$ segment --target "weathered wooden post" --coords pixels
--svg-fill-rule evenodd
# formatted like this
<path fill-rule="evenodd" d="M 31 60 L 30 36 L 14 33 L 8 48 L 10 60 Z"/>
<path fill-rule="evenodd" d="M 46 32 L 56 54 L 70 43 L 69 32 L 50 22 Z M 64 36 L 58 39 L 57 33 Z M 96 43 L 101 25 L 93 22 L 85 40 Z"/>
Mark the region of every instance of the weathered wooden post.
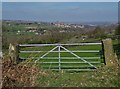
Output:
<path fill-rule="evenodd" d="M 116 64 L 116 59 L 115 54 L 113 49 L 112 40 L 109 38 L 107 39 L 102 40 L 103 45 L 104 49 L 104 54 L 105 58 L 104 63 L 105 61 L 106 66 L 111 66 Z"/>

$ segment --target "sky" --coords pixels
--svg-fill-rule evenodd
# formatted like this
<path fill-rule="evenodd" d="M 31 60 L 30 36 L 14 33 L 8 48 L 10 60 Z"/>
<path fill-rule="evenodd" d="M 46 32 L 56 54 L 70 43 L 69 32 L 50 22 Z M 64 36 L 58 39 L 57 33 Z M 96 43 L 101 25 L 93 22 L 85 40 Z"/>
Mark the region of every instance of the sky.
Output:
<path fill-rule="evenodd" d="M 119 2 L 119 0 L 0 0 L 3 2 Z"/>
<path fill-rule="evenodd" d="M 65 22 L 117 22 L 118 18 L 118 3 L 116 2 L 3 2 L 2 5 L 2 19 L 13 20 L 24 20 L 39 21 L 56 22 L 56 21 Z"/>

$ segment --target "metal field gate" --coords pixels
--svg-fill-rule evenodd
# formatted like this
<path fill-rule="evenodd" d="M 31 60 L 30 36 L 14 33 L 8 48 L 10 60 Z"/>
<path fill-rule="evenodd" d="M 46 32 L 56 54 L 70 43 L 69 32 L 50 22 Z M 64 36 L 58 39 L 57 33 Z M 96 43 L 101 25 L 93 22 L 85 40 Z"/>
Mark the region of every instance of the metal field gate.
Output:
<path fill-rule="evenodd" d="M 44 69 L 58 70 L 77 71 L 86 71 L 93 70 L 100 66 L 104 63 L 104 57 L 103 53 L 104 51 L 102 47 L 102 43 L 79 43 L 77 44 L 20 44 L 18 45 L 19 55 L 19 59 L 21 60 L 25 60 L 26 62 L 33 63 L 39 63 L 40 66 Z M 28 61 L 29 60 L 31 61 Z"/>

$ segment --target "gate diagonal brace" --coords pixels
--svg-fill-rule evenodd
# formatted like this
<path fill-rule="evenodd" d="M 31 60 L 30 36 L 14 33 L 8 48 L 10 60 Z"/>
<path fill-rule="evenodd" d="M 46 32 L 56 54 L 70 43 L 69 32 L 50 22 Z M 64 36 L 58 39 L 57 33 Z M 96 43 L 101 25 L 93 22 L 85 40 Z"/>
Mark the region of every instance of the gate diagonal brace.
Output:
<path fill-rule="evenodd" d="M 87 63 L 91 66 L 95 68 L 97 68 L 97 67 L 83 59 L 84 58 L 80 57 L 71 51 L 62 46 L 59 46 L 62 48 L 73 55 L 79 59 L 80 59 L 86 63 Z"/>
<path fill-rule="evenodd" d="M 53 51 L 57 48 L 59 47 L 57 46 L 55 47 L 43 55 L 35 61 L 35 63 L 39 60 L 44 57 L 48 54 Z"/>
<path fill-rule="evenodd" d="M 44 54 L 39 58 L 35 61 L 35 63 L 39 60 L 47 55 L 51 52 L 52 52 L 56 49 L 58 48 L 62 48 L 66 51 L 70 53 L 79 59 L 80 59 L 86 63 L 87 63 L 91 66 L 95 68 L 98 68 L 92 64 L 88 62 L 83 58 L 77 55 L 71 51 L 60 45 L 58 46 L 57 46 L 52 49 L 51 50 Z M 60 50 L 59 51 L 60 53 Z"/>

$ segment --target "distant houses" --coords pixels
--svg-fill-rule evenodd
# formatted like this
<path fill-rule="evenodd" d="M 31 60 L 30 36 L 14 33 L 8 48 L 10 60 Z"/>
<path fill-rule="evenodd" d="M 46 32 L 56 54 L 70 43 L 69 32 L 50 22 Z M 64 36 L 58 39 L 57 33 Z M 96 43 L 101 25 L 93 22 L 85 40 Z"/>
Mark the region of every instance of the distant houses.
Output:
<path fill-rule="evenodd" d="M 41 27 L 42 28 L 37 28 L 37 26 L 28 26 L 24 28 L 28 29 L 23 31 L 18 30 L 16 34 L 21 35 L 19 34 L 30 33 L 37 35 L 47 35 L 45 34 L 49 31 L 45 29 Z M 55 26 L 65 28 L 84 28 L 84 25 L 79 25 L 69 24 L 57 23 L 59 24 L 54 24 Z M 57 32 L 61 33 L 65 33 L 73 31 L 71 30 L 67 29 L 69 30 L 63 29 L 61 29 Z"/>
<path fill-rule="evenodd" d="M 86 26 L 83 25 L 71 24 L 57 23 L 54 23 L 55 26 L 65 28 L 84 28 Z"/>

